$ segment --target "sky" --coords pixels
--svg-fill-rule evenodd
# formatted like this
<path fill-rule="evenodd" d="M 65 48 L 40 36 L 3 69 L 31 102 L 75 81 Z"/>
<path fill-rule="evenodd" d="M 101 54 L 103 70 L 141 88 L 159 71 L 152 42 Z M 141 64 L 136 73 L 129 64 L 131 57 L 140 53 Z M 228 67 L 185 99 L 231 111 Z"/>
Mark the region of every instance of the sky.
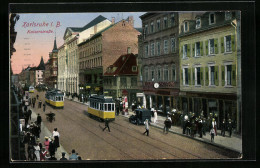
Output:
<path fill-rule="evenodd" d="M 134 27 L 138 28 L 142 27 L 141 19 L 138 17 L 144 14 L 144 12 L 123 12 L 117 13 L 113 12 L 107 13 L 98 13 L 59 13 L 25 14 L 19 14 L 20 16 L 19 20 L 16 22 L 15 29 L 17 35 L 14 47 L 17 51 L 13 53 L 11 60 L 11 66 L 14 74 L 17 74 L 21 72 L 23 68 L 37 66 L 38 66 L 42 55 L 44 62 L 47 62 L 49 55 L 53 48 L 55 36 L 56 33 L 57 48 L 63 44 L 63 36 L 67 27 L 83 27 L 98 16 L 101 15 L 105 17 L 111 21 L 114 16 L 117 23 L 120 20 L 128 18 L 128 16 L 134 16 Z M 30 23 L 41 24 L 43 26 L 30 26 Z M 35 31 L 46 31 L 43 33 L 31 33 Z"/>

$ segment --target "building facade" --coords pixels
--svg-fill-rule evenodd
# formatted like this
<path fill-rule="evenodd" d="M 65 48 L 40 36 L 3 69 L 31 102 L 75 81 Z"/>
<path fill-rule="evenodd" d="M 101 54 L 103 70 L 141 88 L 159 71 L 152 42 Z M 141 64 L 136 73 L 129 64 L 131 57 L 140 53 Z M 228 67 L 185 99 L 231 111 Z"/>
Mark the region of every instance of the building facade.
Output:
<path fill-rule="evenodd" d="M 236 31 L 234 25 L 235 16 L 233 12 L 207 12 L 203 14 L 197 15 L 194 20 L 184 20 L 181 24 L 181 32 L 179 36 L 179 44 L 180 74 L 180 109 L 186 114 L 189 112 L 193 112 L 197 116 L 202 116 L 206 118 L 210 118 L 212 117 L 216 118 L 218 126 L 225 119 L 231 119 L 235 124 L 237 129 L 239 130 L 240 116 L 237 112 L 237 68 Z"/>
<path fill-rule="evenodd" d="M 36 69 L 35 72 L 35 84 L 36 86 L 40 84 L 43 84 L 44 81 L 42 80 L 44 80 L 43 75 L 45 69 L 45 65 L 43 59 L 43 57 L 41 57 L 41 59 L 40 63 Z"/>
<path fill-rule="evenodd" d="M 79 60 L 80 80 L 80 84 L 82 91 L 88 94 L 92 93 L 103 94 L 103 75 L 109 66 L 113 64 L 122 54 L 126 54 L 129 52 L 134 54 L 138 54 L 138 43 L 137 36 L 141 33 L 133 27 L 133 17 L 129 17 L 128 19 L 120 21 L 117 23 L 112 22 L 112 24 L 100 31 L 95 34 L 88 39 L 78 45 L 79 51 Z"/>
<path fill-rule="evenodd" d="M 137 61 L 137 55 L 130 53 L 129 54 L 123 55 L 118 58 L 113 65 L 109 66 L 104 74 L 104 93 L 108 94 L 108 95 L 113 97 L 114 99 L 119 98 L 127 97 L 127 99 L 130 106 L 133 103 L 137 103 L 138 101 L 136 96 L 140 91 L 139 89 L 138 91 L 137 80 L 138 72 Z"/>
<path fill-rule="evenodd" d="M 165 13 L 147 13 L 141 16 L 143 33 L 139 38 L 139 47 L 143 47 L 140 49 L 138 63 L 140 63 L 140 74 L 139 78 L 142 89 L 144 94 L 143 101 L 143 106 L 147 108 L 151 108 L 153 107 L 158 108 L 158 111 L 165 114 L 173 108 L 177 108 L 177 104 L 179 92 L 179 71 L 178 43 L 179 25 L 179 16 L 177 12 L 169 12 Z"/>
<path fill-rule="evenodd" d="M 77 44 L 82 41 L 83 41 L 91 36 L 93 36 L 96 32 L 101 30 L 110 25 L 111 23 L 109 20 L 104 17 L 100 15 L 89 23 L 83 27 L 79 28 L 75 27 L 68 27 L 65 32 L 64 37 L 64 44 L 60 47 L 58 49 L 58 88 L 63 91 L 71 93 L 75 93 L 79 94 L 79 60 L 78 48 Z"/>

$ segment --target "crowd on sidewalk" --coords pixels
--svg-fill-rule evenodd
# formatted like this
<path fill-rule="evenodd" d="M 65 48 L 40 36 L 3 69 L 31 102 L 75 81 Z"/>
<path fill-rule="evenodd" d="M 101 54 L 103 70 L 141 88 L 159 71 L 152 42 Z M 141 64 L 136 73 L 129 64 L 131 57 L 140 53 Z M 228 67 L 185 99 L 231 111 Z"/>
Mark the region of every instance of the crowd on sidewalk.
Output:
<path fill-rule="evenodd" d="M 46 104 L 39 100 L 39 96 L 37 93 L 36 97 L 30 97 L 24 93 L 23 94 L 18 96 L 22 99 L 20 99 L 22 103 L 20 106 L 20 121 L 24 121 L 20 123 L 20 133 L 22 138 L 21 141 L 23 147 L 24 145 L 24 156 L 25 160 L 30 161 L 40 161 L 63 160 L 81 160 L 81 158 L 75 151 L 75 149 L 72 150 L 72 154 L 69 157 L 69 159 L 66 158 L 66 153 L 62 151 L 62 156 L 59 160 L 55 156 L 55 154 L 60 146 L 59 139 L 60 135 L 57 128 L 54 128 L 53 133 L 52 131 L 52 136 L 46 136 L 42 134 L 41 130 L 42 122 L 42 118 L 40 114 L 38 113 L 35 121 L 33 121 L 32 116 L 32 109 L 36 109 L 35 105 L 37 101 L 38 103 L 38 109 L 42 108 L 43 112 L 45 112 L 46 106 Z M 40 137 L 41 136 L 45 136 L 43 142 L 41 142 Z"/>

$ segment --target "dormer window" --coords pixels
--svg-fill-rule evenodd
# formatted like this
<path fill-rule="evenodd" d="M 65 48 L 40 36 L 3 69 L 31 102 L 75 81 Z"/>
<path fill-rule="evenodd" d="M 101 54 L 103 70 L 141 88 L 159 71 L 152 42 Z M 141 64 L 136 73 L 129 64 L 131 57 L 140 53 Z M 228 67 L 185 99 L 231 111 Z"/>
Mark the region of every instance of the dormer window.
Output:
<path fill-rule="evenodd" d="M 188 21 L 184 22 L 184 32 L 187 32 L 188 30 L 188 22 L 186 22 Z"/>
<path fill-rule="evenodd" d="M 136 72 L 137 70 L 137 66 L 132 66 L 132 72 Z"/>
<path fill-rule="evenodd" d="M 225 12 L 225 20 L 230 20 L 231 18 L 231 12 Z"/>
<path fill-rule="evenodd" d="M 201 26 L 201 18 L 197 18 L 196 21 L 196 29 L 200 28 Z"/>
<path fill-rule="evenodd" d="M 215 22 L 215 15 L 216 14 L 212 13 L 210 14 L 209 15 L 209 25 L 216 23 Z"/>
<path fill-rule="evenodd" d="M 150 31 L 152 34 L 154 30 L 154 26 L 152 21 L 150 27 Z"/>

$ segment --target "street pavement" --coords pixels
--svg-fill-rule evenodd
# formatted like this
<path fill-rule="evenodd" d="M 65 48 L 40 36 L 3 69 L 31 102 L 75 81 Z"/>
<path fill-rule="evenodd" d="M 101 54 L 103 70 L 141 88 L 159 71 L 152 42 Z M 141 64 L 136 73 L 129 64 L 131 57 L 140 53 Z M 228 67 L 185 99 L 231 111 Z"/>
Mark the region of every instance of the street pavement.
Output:
<path fill-rule="evenodd" d="M 177 134 L 182 136 L 189 137 L 196 140 L 207 143 L 213 145 L 230 150 L 236 151 L 237 152 L 242 153 L 242 139 L 241 135 L 238 135 L 234 133 L 233 132 L 231 137 L 230 137 L 228 132 L 226 131 L 225 137 L 221 136 L 221 130 L 217 130 L 218 136 L 215 136 L 214 138 L 214 142 L 211 142 L 211 137 L 208 131 L 206 134 L 206 135 L 201 138 L 200 139 L 197 133 L 196 137 L 190 137 L 192 136 L 182 134 L 182 128 L 178 126 L 172 126 L 169 130 L 169 132 Z M 166 118 L 165 116 L 158 115 L 157 118 L 157 122 L 155 123 L 153 122 L 154 120 L 153 116 L 152 119 L 151 125 L 158 128 L 163 129 L 164 127 L 164 122 Z M 129 118 L 130 116 L 135 114 L 130 108 L 127 114 L 126 112 L 125 115 L 119 114 L 122 116 Z M 73 101 L 80 103 L 82 103 L 77 100 L 77 98 L 76 97 Z M 87 106 L 87 103 L 83 103 L 86 104 Z"/>
<path fill-rule="evenodd" d="M 87 113 L 87 103 L 83 104 L 75 100 L 65 99 L 64 109 L 54 109 L 47 105 L 44 113 L 42 109 L 37 107 L 39 99 L 44 103 L 44 92 L 36 92 L 30 96 L 35 97 L 37 93 L 40 96 L 36 103 L 36 108 L 30 108 L 34 111 L 33 120 L 36 120 L 36 114 L 40 114 L 42 117 L 42 125 L 41 142 L 44 142 L 44 136 L 50 136 L 53 129 L 57 127 L 60 134 L 60 144 L 61 146 L 56 153 L 56 158 L 60 159 L 62 151 L 65 151 L 68 159 L 69 153 L 74 148 L 78 154 L 79 153 L 83 160 L 136 160 L 159 159 L 219 159 L 240 158 L 237 152 L 230 151 L 201 141 L 195 141 L 194 138 L 185 137 L 175 133 L 164 134 L 162 130 L 163 124 L 159 125 L 159 123 L 163 123 L 164 119 L 158 116 L 159 121 L 154 126 L 152 122 L 149 137 L 143 135 L 144 130 L 144 126 L 139 126 L 129 123 L 128 117 L 132 114 L 116 116 L 116 120 L 110 124 L 111 132 L 103 131 L 104 123 L 89 117 Z M 56 114 L 56 120 L 51 123 L 46 120 L 45 114 L 51 111 Z"/>

